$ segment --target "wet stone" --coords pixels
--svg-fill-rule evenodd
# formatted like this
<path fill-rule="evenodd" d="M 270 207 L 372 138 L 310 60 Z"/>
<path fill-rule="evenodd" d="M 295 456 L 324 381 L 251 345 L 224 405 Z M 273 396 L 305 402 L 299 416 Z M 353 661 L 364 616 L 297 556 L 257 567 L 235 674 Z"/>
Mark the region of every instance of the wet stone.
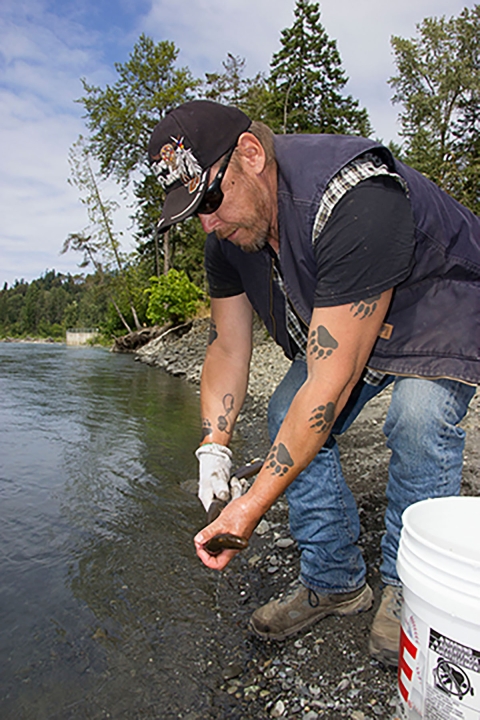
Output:
<path fill-rule="evenodd" d="M 233 662 L 224 668 L 222 672 L 222 676 L 225 680 L 229 680 L 237 677 L 243 673 L 243 667 L 239 663 Z"/>

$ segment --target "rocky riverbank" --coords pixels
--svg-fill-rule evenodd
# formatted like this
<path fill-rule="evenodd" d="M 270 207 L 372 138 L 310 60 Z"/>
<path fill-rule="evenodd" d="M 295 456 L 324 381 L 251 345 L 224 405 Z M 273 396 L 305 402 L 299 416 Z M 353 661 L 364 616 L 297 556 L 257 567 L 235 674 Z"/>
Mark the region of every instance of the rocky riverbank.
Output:
<path fill-rule="evenodd" d="M 394 715 L 397 674 L 384 668 L 368 656 L 368 632 L 380 595 L 379 565 L 388 459 L 381 429 L 390 396 L 387 391 L 369 404 L 339 443 L 346 477 L 357 501 L 362 525 L 360 542 L 368 568 L 368 581 L 374 590 L 376 599 L 374 609 L 357 617 L 327 618 L 305 633 L 280 643 L 260 641 L 248 628 L 248 619 L 254 609 L 287 588 L 298 576 L 298 551 L 288 532 L 288 513 L 285 500 L 280 498 L 257 528 L 247 550 L 239 554 L 224 572 L 219 575 L 216 601 L 217 625 L 211 628 L 204 648 L 214 648 L 214 659 L 205 663 L 205 696 L 202 707 L 179 708 L 177 714 L 169 716 L 189 720 L 222 720 L 227 717 L 237 720 L 260 720 L 279 717 L 306 720 L 348 718 L 355 720 L 389 719 Z M 266 335 L 262 326 L 257 324 L 248 395 L 238 422 L 232 446 L 238 466 L 256 457 L 265 457 L 269 444 L 266 427 L 266 410 L 268 399 L 288 367 L 288 360 Z M 173 331 L 152 341 L 136 353 L 136 359 L 161 368 L 192 383 L 199 383 L 208 333 L 209 319 L 194 321 L 189 331 L 179 337 Z M 477 392 L 464 424 L 467 430 L 463 493 L 480 494 L 480 400 Z"/>

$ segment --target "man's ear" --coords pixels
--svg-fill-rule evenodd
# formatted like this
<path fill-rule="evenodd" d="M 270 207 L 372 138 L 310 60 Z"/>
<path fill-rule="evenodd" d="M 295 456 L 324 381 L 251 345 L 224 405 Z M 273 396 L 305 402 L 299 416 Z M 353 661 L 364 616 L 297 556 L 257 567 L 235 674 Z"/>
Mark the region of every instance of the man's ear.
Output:
<path fill-rule="evenodd" d="M 240 136 L 237 142 L 237 146 L 242 164 L 245 170 L 249 170 L 255 174 L 260 175 L 264 169 L 266 164 L 266 153 L 260 141 L 250 132 L 243 132 Z"/>

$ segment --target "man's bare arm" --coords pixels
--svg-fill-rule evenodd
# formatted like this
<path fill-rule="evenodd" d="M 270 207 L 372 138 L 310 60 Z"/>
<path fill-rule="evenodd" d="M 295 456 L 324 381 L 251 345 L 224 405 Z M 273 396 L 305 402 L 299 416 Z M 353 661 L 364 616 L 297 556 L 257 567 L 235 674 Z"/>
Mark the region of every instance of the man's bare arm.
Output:
<path fill-rule="evenodd" d="M 202 531 L 195 539 L 197 552 L 205 564 L 213 568 L 222 569 L 232 557 L 234 551 L 226 551 L 214 559 L 209 557 L 202 545 L 216 533 L 224 532 L 249 537 L 259 519 L 285 489 L 312 460 L 325 442 L 337 417 L 347 401 L 365 366 L 381 327 L 391 299 L 391 290 L 373 298 L 366 298 L 363 302 L 329 308 L 317 308 L 313 313 L 307 349 L 308 378 L 296 395 L 274 442 L 262 470 L 247 494 L 229 504 L 216 521 Z"/>
<path fill-rule="evenodd" d="M 245 294 L 228 298 L 211 299 L 211 325 L 201 382 L 202 443 L 214 442 L 224 445 L 229 445 L 236 419 L 245 399 L 252 348 L 252 319 L 253 313 L 251 305 Z"/>

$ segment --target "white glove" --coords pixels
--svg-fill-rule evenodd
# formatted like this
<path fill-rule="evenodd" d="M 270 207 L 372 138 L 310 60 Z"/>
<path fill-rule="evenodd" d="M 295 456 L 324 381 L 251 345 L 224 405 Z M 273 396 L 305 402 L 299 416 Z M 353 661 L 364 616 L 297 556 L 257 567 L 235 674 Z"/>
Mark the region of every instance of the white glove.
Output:
<path fill-rule="evenodd" d="M 195 454 L 199 462 L 199 484 L 198 495 L 207 512 L 214 498 L 227 502 L 230 498 L 229 482 L 230 478 L 232 453 L 230 449 L 218 443 L 208 443 L 200 446 L 196 451 Z"/>
<path fill-rule="evenodd" d="M 245 493 L 246 493 L 249 488 L 249 484 L 247 480 L 242 478 L 242 479 L 237 478 L 234 475 L 230 482 L 231 498 L 233 500 L 238 498 Z"/>

